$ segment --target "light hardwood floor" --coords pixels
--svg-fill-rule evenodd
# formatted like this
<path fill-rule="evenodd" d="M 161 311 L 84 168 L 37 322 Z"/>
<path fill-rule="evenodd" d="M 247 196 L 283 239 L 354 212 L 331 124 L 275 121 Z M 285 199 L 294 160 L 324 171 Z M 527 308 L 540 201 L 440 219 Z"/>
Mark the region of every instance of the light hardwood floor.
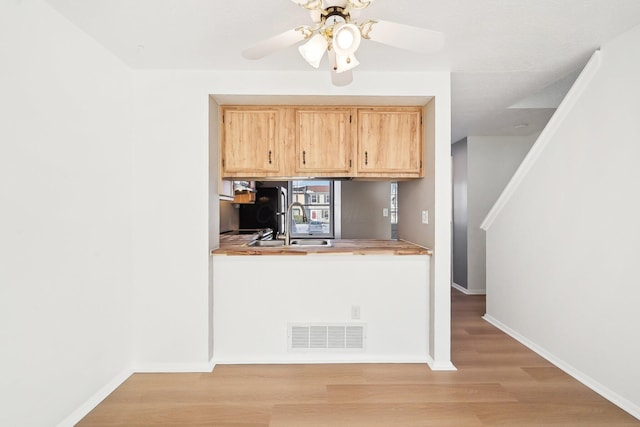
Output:
<path fill-rule="evenodd" d="M 639 426 L 640 422 L 481 319 L 485 311 L 485 298 L 481 296 L 466 296 L 452 289 L 452 358 L 458 372 L 432 372 L 426 365 L 414 364 L 264 365 L 218 365 L 211 374 L 136 374 L 131 377 L 80 422 L 78 426 L 182 426 L 197 425 L 239 427 L 292 427 L 325 426 L 371 427 L 386 426 L 545 426 Z"/>

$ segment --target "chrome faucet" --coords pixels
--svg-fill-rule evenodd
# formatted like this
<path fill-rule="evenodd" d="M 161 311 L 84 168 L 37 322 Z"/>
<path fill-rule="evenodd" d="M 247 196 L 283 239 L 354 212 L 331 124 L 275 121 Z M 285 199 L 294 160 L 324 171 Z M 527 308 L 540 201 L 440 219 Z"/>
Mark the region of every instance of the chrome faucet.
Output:
<path fill-rule="evenodd" d="M 291 214 L 293 206 L 299 206 L 302 211 L 302 218 L 303 222 L 308 222 L 304 206 L 300 202 L 294 201 L 288 207 L 286 213 L 286 219 L 285 242 L 285 246 L 289 246 L 291 241 L 291 227 L 292 219 Z"/>

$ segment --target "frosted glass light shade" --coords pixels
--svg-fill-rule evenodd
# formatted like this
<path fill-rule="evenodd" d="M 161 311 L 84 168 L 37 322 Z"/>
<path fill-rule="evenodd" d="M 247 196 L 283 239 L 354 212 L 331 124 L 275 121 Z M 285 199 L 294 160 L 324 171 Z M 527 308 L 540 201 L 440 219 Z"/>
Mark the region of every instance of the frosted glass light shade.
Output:
<path fill-rule="evenodd" d="M 314 35 L 308 42 L 300 46 L 298 49 L 301 55 L 309 64 L 315 68 L 318 68 L 321 60 L 328 46 L 328 43 L 325 37 L 319 34 Z"/>
<path fill-rule="evenodd" d="M 359 46 L 361 40 L 361 36 L 359 28 L 352 24 L 341 24 L 335 29 L 333 35 L 333 48 L 337 55 L 347 56 L 354 53 Z"/>
<path fill-rule="evenodd" d="M 335 70 L 338 74 L 352 69 L 359 65 L 359 61 L 356 59 L 354 54 L 346 55 L 341 55 L 336 52 L 335 59 L 336 63 L 335 64 Z"/>

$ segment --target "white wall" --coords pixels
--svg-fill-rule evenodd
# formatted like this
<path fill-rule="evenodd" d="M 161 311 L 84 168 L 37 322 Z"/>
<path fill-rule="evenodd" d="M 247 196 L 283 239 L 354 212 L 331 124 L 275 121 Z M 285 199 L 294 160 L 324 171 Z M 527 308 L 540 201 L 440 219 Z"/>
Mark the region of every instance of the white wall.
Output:
<path fill-rule="evenodd" d="M 220 231 L 228 230 L 228 227 L 234 225 L 229 223 L 224 224 L 225 220 L 229 220 L 228 217 L 238 218 L 238 214 L 230 215 L 223 215 L 223 207 L 219 197 L 220 176 L 218 172 L 218 167 L 209 167 L 208 186 L 208 224 L 209 231 L 208 248 L 213 249 L 219 247 L 220 239 Z M 209 97 L 209 107 L 208 111 L 209 119 L 209 132 L 208 145 L 209 165 L 217 165 L 219 161 L 218 139 L 219 137 L 219 117 L 220 111 L 218 103 L 211 97 Z M 208 260 L 208 319 L 207 323 L 208 329 L 208 352 L 207 354 L 208 360 L 213 360 L 213 352 L 214 348 L 213 335 L 213 312 L 214 308 L 213 281 L 213 265 L 211 259 Z M 237 209 L 233 208 L 232 209 L 237 212 Z"/>
<path fill-rule="evenodd" d="M 295 257 L 293 264 L 290 256 L 272 256 L 254 257 L 213 255 L 215 288 L 214 293 L 215 363 L 330 363 L 341 362 L 378 363 L 423 363 L 427 361 L 429 289 L 429 257 L 422 255 L 324 255 Z M 315 324 L 366 325 L 365 349 L 357 351 L 288 351 L 288 324 Z M 282 280 L 282 275 L 241 275 L 240 271 L 286 271 L 288 280 Z M 356 305 L 359 309 L 359 319 L 352 319 L 352 309 Z M 395 311 L 389 307 L 402 307 Z"/>
<path fill-rule="evenodd" d="M 0 426 L 52 426 L 65 420 L 70 424 L 77 420 L 70 414 L 85 404 L 90 407 L 113 386 L 119 384 L 130 372 L 131 348 L 131 176 L 132 162 L 130 148 L 131 123 L 130 74 L 127 68 L 43 2 L 31 1 L 0 3 L 0 205 L 0 363 L 2 367 L 0 378 Z"/>
<path fill-rule="evenodd" d="M 192 72 L 151 72 L 141 71 L 133 73 L 136 111 L 136 130 L 134 135 L 133 268 L 136 286 L 134 300 L 136 315 L 134 327 L 134 369 L 138 371 L 196 371 L 209 369 L 209 290 L 208 286 L 209 268 L 209 94 L 195 83 L 190 85 Z"/>
<path fill-rule="evenodd" d="M 390 213 L 385 218 L 383 214 L 383 207 L 390 211 L 391 183 L 384 181 L 346 181 L 341 183 L 341 238 L 346 239 L 391 239 L 391 230 Z"/>
<path fill-rule="evenodd" d="M 451 228 L 452 212 L 450 92 L 446 90 L 436 90 L 434 98 L 425 107 L 424 121 L 425 137 L 425 149 L 423 160 L 425 171 L 425 179 L 399 182 L 398 188 L 398 238 L 431 248 L 434 254 L 431 258 L 430 271 L 431 294 L 430 299 L 430 354 L 432 368 L 446 370 L 455 369 L 451 363 L 450 337 L 451 308 L 450 303 L 451 281 Z M 421 224 L 421 210 L 428 210 L 429 224 Z M 449 75 L 441 75 L 442 79 L 440 89 L 450 86 Z"/>
<path fill-rule="evenodd" d="M 640 341 L 638 337 L 640 289 L 636 266 L 640 252 L 640 200 L 637 196 L 640 179 L 638 136 L 640 132 L 640 83 L 640 26 L 605 46 L 593 57 L 524 161 L 530 168 L 516 174 L 516 180 L 507 187 L 508 197 L 498 201 L 497 208 L 487 219 L 487 316 L 492 320 L 640 419 Z"/>
<path fill-rule="evenodd" d="M 468 253 L 467 276 L 467 292 L 474 294 L 484 294 L 486 287 L 486 280 L 485 231 L 480 229 L 480 225 L 538 136 L 537 133 L 529 136 L 468 136 L 467 141 L 468 152 L 467 157 L 468 176 L 467 197 L 467 247 Z"/>
<path fill-rule="evenodd" d="M 452 144 L 452 202 L 453 206 L 452 219 L 452 280 L 454 285 L 460 289 L 467 289 L 468 253 L 468 153 L 467 139 L 465 138 Z"/>

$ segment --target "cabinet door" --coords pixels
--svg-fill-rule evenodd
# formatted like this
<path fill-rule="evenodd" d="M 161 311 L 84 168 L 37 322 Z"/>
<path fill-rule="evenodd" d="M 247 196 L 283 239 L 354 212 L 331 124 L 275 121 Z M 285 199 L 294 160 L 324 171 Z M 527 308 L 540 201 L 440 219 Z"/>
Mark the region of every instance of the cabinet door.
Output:
<path fill-rule="evenodd" d="M 350 108 L 315 109 L 311 108 L 296 109 L 296 173 L 326 173 L 348 175 L 351 170 L 351 147 L 352 143 L 351 112 Z"/>
<path fill-rule="evenodd" d="M 279 121 L 279 110 L 271 108 L 256 108 L 252 109 L 238 108 L 231 108 L 223 110 L 223 135 L 221 147 L 221 163 L 223 176 L 268 176 L 279 173 L 278 131 Z"/>
<path fill-rule="evenodd" d="M 423 176 L 422 161 L 423 146 L 422 113 L 421 107 L 402 108 L 398 107 L 385 109 L 377 108 L 358 109 L 358 148 L 357 175 L 375 177 L 373 176 L 418 177 Z"/>

